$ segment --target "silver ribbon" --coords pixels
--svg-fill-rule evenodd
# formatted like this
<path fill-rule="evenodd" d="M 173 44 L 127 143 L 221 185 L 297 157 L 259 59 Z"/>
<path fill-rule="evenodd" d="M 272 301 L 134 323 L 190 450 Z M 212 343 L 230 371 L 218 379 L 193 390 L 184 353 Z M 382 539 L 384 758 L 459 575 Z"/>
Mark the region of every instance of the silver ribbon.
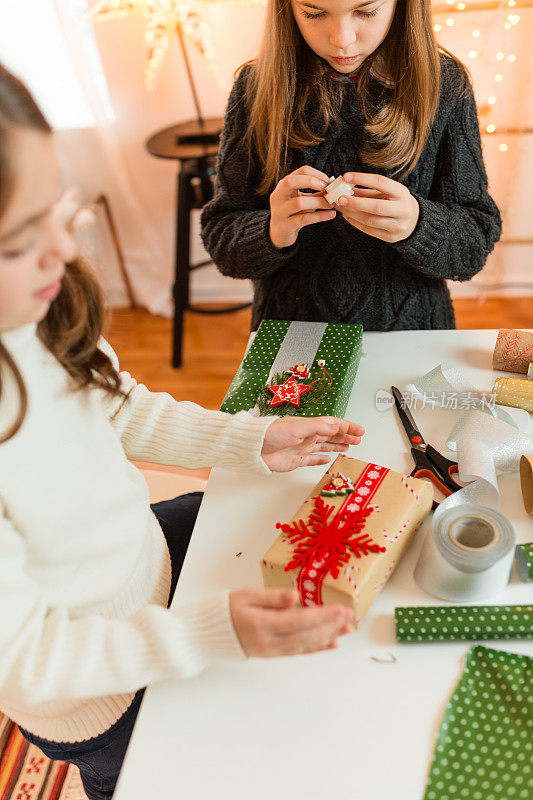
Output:
<path fill-rule="evenodd" d="M 289 370 L 297 364 L 306 363 L 310 368 L 316 356 L 318 349 L 327 327 L 327 323 L 292 321 L 289 326 L 284 339 L 272 364 L 267 383 L 277 374 Z"/>

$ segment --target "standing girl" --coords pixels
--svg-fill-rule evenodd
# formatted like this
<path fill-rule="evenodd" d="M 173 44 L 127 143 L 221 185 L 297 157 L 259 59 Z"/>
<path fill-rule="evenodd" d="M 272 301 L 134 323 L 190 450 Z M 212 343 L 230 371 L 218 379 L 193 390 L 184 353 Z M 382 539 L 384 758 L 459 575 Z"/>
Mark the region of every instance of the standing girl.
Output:
<path fill-rule="evenodd" d="M 500 214 L 488 192 L 475 101 L 466 71 L 456 59 L 439 49 L 434 39 L 428 0 L 269 0 L 263 45 L 259 58 L 242 68 L 230 96 L 221 140 L 215 196 L 202 213 L 203 242 L 222 274 L 254 280 L 253 329 L 265 318 L 360 323 L 368 330 L 453 328 L 456 322 L 445 279 L 466 281 L 481 270 L 501 231 Z M 343 174 L 356 193 L 331 206 L 322 195 L 329 177 Z"/>
<path fill-rule="evenodd" d="M 102 299 L 92 276 L 76 258 L 75 245 L 57 215 L 59 175 L 51 130 L 24 86 L 0 66 L 0 707 L 46 755 L 78 764 L 89 800 L 108 800 L 112 795 L 142 696 L 142 688 L 152 682 L 195 675 L 214 659 L 285 655 L 336 647 L 336 638 L 350 630 L 348 609 L 338 606 L 297 610 L 295 591 L 239 589 L 186 608 L 168 609 L 201 497 L 190 495 L 150 507 L 145 482 L 128 458 L 198 467 L 211 464 L 266 474 L 330 461 L 315 451 L 343 451 L 360 441 L 362 427 L 334 418 L 276 420 L 204 410 L 193 403 L 178 403 L 167 394 L 154 394 L 119 370 L 115 354 L 102 339 Z"/>

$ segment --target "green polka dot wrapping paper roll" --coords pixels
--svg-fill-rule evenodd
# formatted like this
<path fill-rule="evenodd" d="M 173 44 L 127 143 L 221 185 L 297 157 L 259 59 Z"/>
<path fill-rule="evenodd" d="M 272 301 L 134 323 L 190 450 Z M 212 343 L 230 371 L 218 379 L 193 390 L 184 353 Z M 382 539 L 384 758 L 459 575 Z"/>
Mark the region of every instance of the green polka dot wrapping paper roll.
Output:
<path fill-rule="evenodd" d="M 295 415 L 309 417 L 328 415 L 344 417 L 361 357 L 362 339 L 362 326 L 357 324 L 294 322 L 283 320 L 263 320 L 232 382 L 221 406 L 221 410 L 230 413 L 248 410 L 258 414 Z M 270 402 L 276 397 L 267 387 L 281 384 L 291 377 L 290 370 L 297 365 L 305 365 L 310 375 L 304 377 L 298 376 L 298 384 L 313 384 L 313 391 L 302 393 L 298 405 L 288 402 L 271 407 Z"/>
<path fill-rule="evenodd" d="M 396 635 L 399 642 L 414 643 L 465 640 L 528 639 L 533 638 L 533 605 L 510 605 L 505 606 L 447 606 L 399 607 L 395 609 L 395 617 Z"/>
<path fill-rule="evenodd" d="M 521 581 L 526 582 L 533 581 L 533 543 L 517 545 L 515 553 L 515 564 L 518 575 Z"/>
<path fill-rule="evenodd" d="M 495 650 L 478 645 L 472 648 L 467 656 L 463 673 L 443 714 L 423 800 L 530 800 L 533 796 L 533 746 L 531 709 L 533 704 L 533 659 L 523 655 Z"/>

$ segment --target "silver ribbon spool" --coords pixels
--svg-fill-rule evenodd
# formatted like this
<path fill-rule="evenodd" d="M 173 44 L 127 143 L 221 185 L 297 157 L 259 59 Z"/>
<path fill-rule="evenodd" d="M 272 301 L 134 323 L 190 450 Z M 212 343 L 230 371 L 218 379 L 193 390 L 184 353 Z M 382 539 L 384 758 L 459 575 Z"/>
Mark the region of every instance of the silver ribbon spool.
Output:
<path fill-rule="evenodd" d="M 474 601 L 492 596 L 503 590 L 508 583 L 513 562 L 515 543 L 514 531 L 508 519 L 494 509 L 472 504 L 465 504 L 451 507 L 435 517 L 432 531 L 426 536 L 414 574 L 415 580 L 423 590 L 434 596 L 451 601 Z"/>

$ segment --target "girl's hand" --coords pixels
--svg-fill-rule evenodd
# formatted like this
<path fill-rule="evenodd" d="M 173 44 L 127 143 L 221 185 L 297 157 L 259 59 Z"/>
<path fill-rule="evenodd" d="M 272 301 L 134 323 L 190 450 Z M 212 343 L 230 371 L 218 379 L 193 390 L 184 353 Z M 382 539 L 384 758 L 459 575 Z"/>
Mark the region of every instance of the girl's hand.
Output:
<path fill-rule="evenodd" d="M 364 428 L 352 422 L 332 417 L 303 418 L 286 417 L 275 421 L 269 427 L 266 432 L 261 455 L 267 466 L 274 472 L 282 472 L 289 471 L 301 466 L 323 465 L 329 463 L 330 457 L 324 453 L 346 451 L 349 445 L 358 445 L 364 433 Z"/>
<path fill-rule="evenodd" d="M 341 196 L 337 204 L 346 221 L 366 234 L 390 243 L 401 241 L 411 235 L 415 229 L 419 219 L 420 209 L 417 201 L 404 185 L 387 177 L 377 174 L 355 173 L 346 173 L 343 177 L 346 182 L 354 185 L 354 195 L 350 197 Z M 363 189 L 355 187 L 358 184 L 368 188 Z"/>
<path fill-rule="evenodd" d="M 333 219 L 337 215 L 335 211 L 321 194 L 301 194 L 300 189 L 311 189 L 321 193 L 328 185 L 328 176 L 314 168 L 309 166 L 303 166 L 281 179 L 270 196 L 271 219 L 269 231 L 272 244 L 279 249 L 292 245 L 296 240 L 300 229 L 305 226 Z"/>
<path fill-rule="evenodd" d="M 350 623 L 352 612 L 340 604 L 307 608 L 297 608 L 298 594 L 294 590 L 245 588 L 231 591 L 229 596 L 232 621 L 241 645 L 248 656 L 265 657 L 285 656 L 338 648 L 337 637 L 349 633 L 352 629 Z"/>

